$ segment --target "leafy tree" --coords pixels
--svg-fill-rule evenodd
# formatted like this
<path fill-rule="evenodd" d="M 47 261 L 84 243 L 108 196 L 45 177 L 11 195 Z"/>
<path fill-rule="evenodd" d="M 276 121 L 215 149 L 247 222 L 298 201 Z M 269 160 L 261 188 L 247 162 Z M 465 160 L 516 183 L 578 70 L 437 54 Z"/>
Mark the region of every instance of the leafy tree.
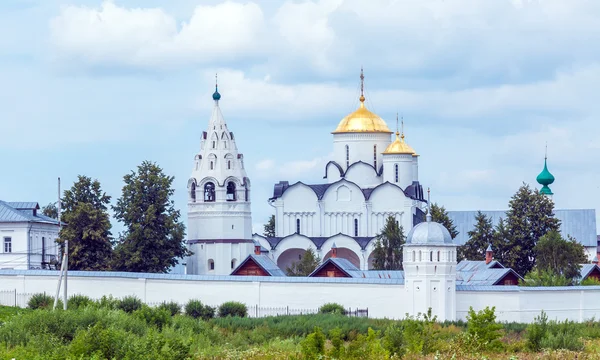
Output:
<path fill-rule="evenodd" d="M 107 206 L 112 198 L 102 191 L 99 181 L 86 176 L 79 175 L 77 180 L 70 189 L 64 191 L 62 202 L 61 219 L 68 225 L 62 228 L 57 242 L 63 246 L 67 239 L 69 243 L 69 269 L 76 270 L 109 270 L 111 258 L 113 253 L 111 235 L 111 226 Z"/>
<path fill-rule="evenodd" d="M 549 271 L 555 274 L 562 275 L 570 280 L 571 284 L 574 284 L 580 276 L 581 264 L 587 262 L 587 257 L 585 254 L 584 246 L 571 237 L 567 240 L 563 239 L 559 232 L 555 231 L 551 231 L 540 238 L 535 247 L 536 259 L 536 268 L 543 271 Z"/>
<path fill-rule="evenodd" d="M 299 261 L 293 262 L 290 266 L 286 268 L 286 272 L 288 276 L 307 276 L 315 270 L 319 265 L 321 261 L 319 257 L 316 254 L 313 248 L 309 247 L 305 253 L 304 253 Z"/>
<path fill-rule="evenodd" d="M 520 286 L 538 287 L 567 286 L 571 284 L 571 280 L 561 274 L 558 274 L 548 270 L 533 269 L 533 270 L 526 274 L 523 281 L 518 282 Z"/>
<path fill-rule="evenodd" d="M 172 184 L 174 178 L 164 174 L 161 168 L 154 163 L 145 161 L 138 167 L 137 172 L 132 172 L 124 176 L 125 185 L 122 190 L 122 195 L 113 208 L 116 218 L 124 224 L 126 229 L 119 239 L 115 251 L 114 269 L 121 271 L 142 272 L 166 272 L 178 263 L 178 259 L 191 255 L 184 244 L 185 228 L 184 224 L 179 221 L 180 213 L 174 206 L 174 202 L 171 198 L 174 192 Z"/>
<path fill-rule="evenodd" d="M 467 333 L 478 343 L 478 347 L 484 348 L 489 350 L 502 348 L 502 344 L 500 341 L 502 325 L 496 322 L 495 307 L 490 308 L 488 307 L 477 312 L 470 306 L 467 318 Z"/>
<path fill-rule="evenodd" d="M 504 265 L 511 268 L 520 274 L 527 274 L 535 265 L 535 245 L 540 238 L 550 231 L 559 231 L 560 221 L 554 217 L 554 203 L 550 198 L 531 188 L 527 184 L 523 184 L 510 200 L 509 205 L 509 209 L 506 214 L 506 224 L 508 236 L 503 253 L 505 254 Z"/>
<path fill-rule="evenodd" d="M 402 270 L 402 248 L 406 240 L 403 229 L 394 218 L 391 216 L 387 218 L 386 223 L 380 234 L 377 235 L 375 245 L 373 252 L 373 267 L 377 270 Z"/>
<path fill-rule="evenodd" d="M 456 229 L 453 220 L 449 217 L 446 209 L 442 206 L 440 206 L 435 203 L 431 204 L 431 211 L 432 221 L 442 224 L 449 231 L 452 238 L 454 239 L 460 233 Z"/>
<path fill-rule="evenodd" d="M 485 258 L 485 252 L 488 246 L 493 243 L 494 233 L 494 229 L 492 221 L 490 218 L 480 211 L 478 211 L 475 217 L 476 223 L 474 229 L 468 232 L 469 240 L 462 246 L 458 247 L 458 262 L 464 259 L 471 260 L 481 260 Z"/>
<path fill-rule="evenodd" d="M 54 204 L 56 203 L 49 203 L 49 204 L 43 207 L 42 210 L 42 214 L 53 219 L 58 219 L 58 210 L 56 205 Z"/>
<path fill-rule="evenodd" d="M 275 231 L 275 215 L 271 215 L 268 222 L 265 224 L 264 225 L 264 230 L 263 235 L 266 237 L 274 237 L 276 236 Z"/>

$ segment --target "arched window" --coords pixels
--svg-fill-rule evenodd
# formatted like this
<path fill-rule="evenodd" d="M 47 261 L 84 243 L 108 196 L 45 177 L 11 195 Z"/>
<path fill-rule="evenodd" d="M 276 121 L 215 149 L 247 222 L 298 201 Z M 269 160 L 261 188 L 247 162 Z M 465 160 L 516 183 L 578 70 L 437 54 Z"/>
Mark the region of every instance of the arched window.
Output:
<path fill-rule="evenodd" d="M 214 202 L 215 200 L 215 185 L 211 182 L 209 182 L 204 185 L 204 201 L 207 202 Z"/>
<path fill-rule="evenodd" d="M 412 254 L 412 261 L 414 262 L 416 259 L 415 255 L 415 251 L 413 251 Z"/>
<path fill-rule="evenodd" d="M 249 192 L 247 186 L 244 191 L 245 195 L 245 200 L 246 202 L 250 200 L 248 200 L 249 198 Z"/>
<path fill-rule="evenodd" d="M 346 167 L 349 167 L 349 146 L 347 145 L 345 146 L 346 156 Z"/>
<path fill-rule="evenodd" d="M 236 186 L 234 182 L 230 181 L 227 185 L 227 191 L 226 195 L 227 197 L 227 201 L 236 201 Z"/>
<path fill-rule="evenodd" d="M 358 219 L 354 219 L 354 236 L 357 237 L 358 237 Z"/>
<path fill-rule="evenodd" d="M 419 262 L 422 261 L 422 251 L 419 251 Z"/>
<path fill-rule="evenodd" d="M 375 170 L 377 167 L 377 145 L 374 145 L 373 162 Z"/>
<path fill-rule="evenodd" d="M 216 141 L 212 141 L 212 148 L 215 149 L 216 147 Z"/>
<path fill-rule="evenodd" d="M 191 184 L 190 194 L 192 202 L 196 202 L 196 184 L 194 183 Z"/>
<path fill-rule="evenodd" d="M 214 161 L 211 161 L 210 164 L 210 170 L 213 170 L 214 168 Z"/>
<path fill-rule="evenodd" d="M 296 233 L 300 234 L 300 219 L 296 219 Z"/>
<path fill-rule="evenodd" d="M 210 270 L 214 270 L 215 268 L 214 260 L 213 259 L 209 259 L 208 262 L 209 271 Z"/>
<path fill-rule="evenodd" d="M 438 251 L 437 254 L 437 260 L 439 263 L 440 259 L 440 251 Z"/>
<path fill-rule="evenodd" d="M 231 269 L 234 269 L 236 264 L 236 259 L 232 259 L 231 262 Z"/>
<path fill-rule="evenodd" d="M 231 160 L 228 160 L 227 165 L 228 170 L 232 169 L 231 168 Z"/>
<path fill-rule="evenodd" d="M 430 251 L 430 262 L 433 262 L 433 251 Z"/>
<path fill-rule="evenodd" d="M 395 181 L 397 184 L 399 177 L 399 168 L 398 164 L 395 164 Z"/>

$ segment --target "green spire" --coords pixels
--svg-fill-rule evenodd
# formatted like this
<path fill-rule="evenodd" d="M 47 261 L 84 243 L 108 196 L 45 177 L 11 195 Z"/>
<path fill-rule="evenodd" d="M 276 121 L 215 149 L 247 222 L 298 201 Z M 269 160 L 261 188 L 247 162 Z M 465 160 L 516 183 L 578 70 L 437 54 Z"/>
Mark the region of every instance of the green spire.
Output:
<path fill-rule="evenodd" d="M 220 93 L 218 91 L 217 75 L 215 75 L 215 91 L 212 96 L 214 101 L 219 101 L 221 97 Z"/>
<path fill-rule="evenodd" d="M 536 178 L 537 182 L 541 185 L 543 185 L 541 189 L 540 190 L 541 193 L 547 195 L 553 195 L 552 191 L 551 190 L 548 186 L 554 182 L 555 178 L 548 170 L 547 167 L 547 156 L 545 156 L 544 167 L 541 173 Z"/>

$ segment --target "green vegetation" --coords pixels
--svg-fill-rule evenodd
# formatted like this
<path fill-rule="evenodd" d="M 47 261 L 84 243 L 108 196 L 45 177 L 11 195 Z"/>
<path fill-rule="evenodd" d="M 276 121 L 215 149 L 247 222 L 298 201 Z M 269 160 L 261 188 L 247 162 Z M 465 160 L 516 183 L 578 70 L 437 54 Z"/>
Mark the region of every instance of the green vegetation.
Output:
<path fill-rule="evenodd" d="M 377 235 L 373 252 L 373 267 L 377 270 L 402 270 L 402 248 L 406 241 L 403 229 L 395 219 L 394 217 L 389 216 L 384 227 L 378 235 Z"/>
<path fill-rule="evenodd" d="M 179 306 L 175 303 L 164 303 L 156 307 L 143 304 L 137 309 L 137 298 L 117 299 L 108 296 L 96 301 L 73 296 L 68 302 L 80 305 L 72 310 L 23 309 L 0 307 L 0 359 L 133 359 L 367 359 L 538 359 L 593 359 L 600 349 L 600 323 L 593 321 L 582 323 L 549 321 L 544 312 L 530 325 L 497 323 L 494 307 L 476 311 L 470 309 L 466 322 L 438 323 L 431 312 L 399 321 L 350 317 L 337 313 L 259 318 L 236 317 L 233 311 L 240 311 L 240 303 L 229 303 L 218 310 L 228 309 L 226 316 L 202 320 L 202 315 L 192 315 L 191 310 L 208 308 L 199 301 L 189 302 L 186 306 L 186 315 L 178 314 Z M 126 304 L 129 312 L 120 310 Z"/>
<path fill-rule="evenodd" d="M 311 247 L 309 247 L 302 256 L 300 260 L 296 262 L 293 262 L 290 266 L 286 268 L 286 272 L 287 276 L 307 276 L 310 274 L 320 265 L 321 261 L 320 257 L 316 254 L 315 250 Z"/>
<path fill-rule="evenodd" d="M 247 317 L 247 308 L 245 304 L 238 302 L 230 301 L 232 302 L 227 302 L 223 304 L 219 307 L 219 317 L 227 317 L 231 316 L 238 317 Z"/>
<path fill-rule="evenodd" d="M 319 313 L 325 314 L 329 313 L 340 314 L 344 314 L 346 310 L 345 309 L 342 305 L 335 303 L 329 303 L 325 304 L 319 308 Z"/>

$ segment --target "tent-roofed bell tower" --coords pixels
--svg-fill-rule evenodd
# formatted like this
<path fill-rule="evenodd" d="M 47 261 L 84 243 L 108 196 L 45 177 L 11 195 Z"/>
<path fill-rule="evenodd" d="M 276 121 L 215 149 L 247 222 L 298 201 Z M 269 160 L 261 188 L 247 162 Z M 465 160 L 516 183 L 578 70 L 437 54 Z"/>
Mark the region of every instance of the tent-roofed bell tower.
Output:
<path fill-rule="evenodd" d="M 547 167 L 547 149 L 544 161 L 544 167 L 542 171 L 537 177 L 536 179 L 539 184 L 543 186 L 542 187 L 539 192 L 547 196 L 551 197 L 553 194 L 551 190 L 548 185 L 552 184 L 555 180 L 555 178 L 549 171 Z"/>
<path fill-rule="evenodd" d="M 192 173 L 187 185 L 188 193 L 188 243 L 190 250 L 194 253 L 187 262 L 187 274 L 197 274 L 228 275 L 253 249 L 250 192 L 250 183 L 244 167 L 243 154 L 238 151 L 233 133 L 229 129 L 219 107 L 220 95 L 217 83 L 212 97 L 214 106 L 207 130 L 202 132 L 200 151 L 195 155 Z"/>

